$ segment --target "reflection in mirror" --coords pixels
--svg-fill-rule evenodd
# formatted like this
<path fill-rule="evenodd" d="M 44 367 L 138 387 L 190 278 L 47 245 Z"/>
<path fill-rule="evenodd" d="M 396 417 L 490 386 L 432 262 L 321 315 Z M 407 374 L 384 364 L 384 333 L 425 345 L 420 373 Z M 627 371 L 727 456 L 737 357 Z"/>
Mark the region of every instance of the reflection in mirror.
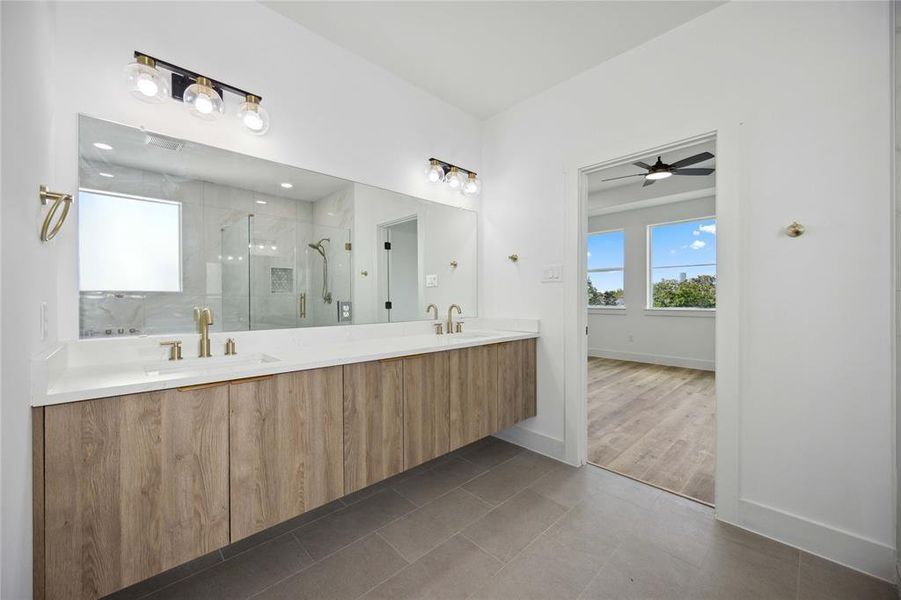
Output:
<path fill-rule="evenodd" d="M 431 202 L 349 181 L 80 115 L 79 120 L 79 193 L 78 200 L 80 325 L 81 337 L 194 332 L 193 308 L 210 306 L 215 316 L 211 330 L 232 331 L 426 320 L 425 306 L 435 302 L 443 311 L 451 302 L 462 305 L 466 316 L 476 316 L 477 217 L 472 211 Z"/>

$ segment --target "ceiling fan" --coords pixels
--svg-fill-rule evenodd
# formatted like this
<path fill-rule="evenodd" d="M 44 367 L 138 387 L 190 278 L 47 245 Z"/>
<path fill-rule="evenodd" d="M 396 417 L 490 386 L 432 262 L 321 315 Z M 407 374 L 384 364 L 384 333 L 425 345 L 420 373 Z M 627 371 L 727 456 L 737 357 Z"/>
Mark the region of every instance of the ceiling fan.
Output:
<path fill-rule="evenodd" d="M 640 161 L 632 164 L 649 171 L 645 173 L 621 176 L 602 180 L 605 181 L 611 181 L 626 178 L 642 176 L 645 180 L 642 186 L 643 187 L 653 184 L 657 180 L 664 179 L 674 175 L 701 176 L 709 175 L 714 172 L 715 168 L 684 168 L 713 158 L 715 156 L 709 152 L 702 152 L 702 153 L 668 164 L 662 162 L 662 157 L 659 155 L 655 165 L 650 165 Z"/>

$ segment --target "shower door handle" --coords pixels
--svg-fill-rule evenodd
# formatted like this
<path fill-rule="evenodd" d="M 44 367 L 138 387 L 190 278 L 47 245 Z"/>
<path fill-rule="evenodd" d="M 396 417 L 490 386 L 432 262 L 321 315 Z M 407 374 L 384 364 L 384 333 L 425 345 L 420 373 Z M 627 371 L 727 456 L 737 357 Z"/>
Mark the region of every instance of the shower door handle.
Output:
<path fill-rule="evenodd" d="M 299 297 L 299 312 L 300 318 L 306 318 L 306 293 L 301 293 Z"/>

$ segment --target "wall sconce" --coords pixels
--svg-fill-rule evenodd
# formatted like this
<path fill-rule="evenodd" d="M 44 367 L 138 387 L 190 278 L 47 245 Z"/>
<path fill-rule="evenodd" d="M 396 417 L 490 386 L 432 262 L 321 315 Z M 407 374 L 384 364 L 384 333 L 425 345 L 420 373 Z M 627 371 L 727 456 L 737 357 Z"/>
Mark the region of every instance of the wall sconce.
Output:
<path fill-rule="evenodd" d="M 478 178 L 476 173 L 469 170 L 435 158 L 430 158 L 426 173 L 427 179 L 432 183 L 444 182 L 452 189 L 460 191 L 465 196 L 474 198 L 480 196 L 481 186 L 481 182 Z"/>
<path fill-rule="evenodd" d="M 124 71 L 127 86 L 131 94 L 140 100 L 150 103 L 159 103 L 169 98 L 184 102 L 193 116 L 207 120 L 215 120 L 225 112 L 224 91 L 239 96 L 244 100 L 238 111 L 238 118 L 244 128 L 249 132 L 256 135 L 265 134 L 269 128 L 269 114 L 260 104 L 262 100 L 261 96 L 221 82 L 215 81 L 205 76 L 140 52 L 134 51 L 135 61 L 127 66 Z M 167 71 L 168 75 L 162 73 L 160 69 Z"/>

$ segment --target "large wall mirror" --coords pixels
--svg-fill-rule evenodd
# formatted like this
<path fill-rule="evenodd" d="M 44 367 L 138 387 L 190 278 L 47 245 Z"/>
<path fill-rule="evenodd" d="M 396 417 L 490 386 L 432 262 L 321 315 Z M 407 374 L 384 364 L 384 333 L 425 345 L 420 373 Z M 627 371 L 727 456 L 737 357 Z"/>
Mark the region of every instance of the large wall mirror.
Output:
<path fill-rule="evenodd" d="M 195 332 L 194 307 L 209 306 L 214 314 L 213 330 L 232 331 L 395 322 L 427 319 L 426 305 L 460 303 L 466 316 L 476 316 L 477 217 L 473 211 L 435 203 L 374 187 L 85 116 L 79 116 L 79 190 L 78 199 L 80 336 L 87 337 Z"/>

